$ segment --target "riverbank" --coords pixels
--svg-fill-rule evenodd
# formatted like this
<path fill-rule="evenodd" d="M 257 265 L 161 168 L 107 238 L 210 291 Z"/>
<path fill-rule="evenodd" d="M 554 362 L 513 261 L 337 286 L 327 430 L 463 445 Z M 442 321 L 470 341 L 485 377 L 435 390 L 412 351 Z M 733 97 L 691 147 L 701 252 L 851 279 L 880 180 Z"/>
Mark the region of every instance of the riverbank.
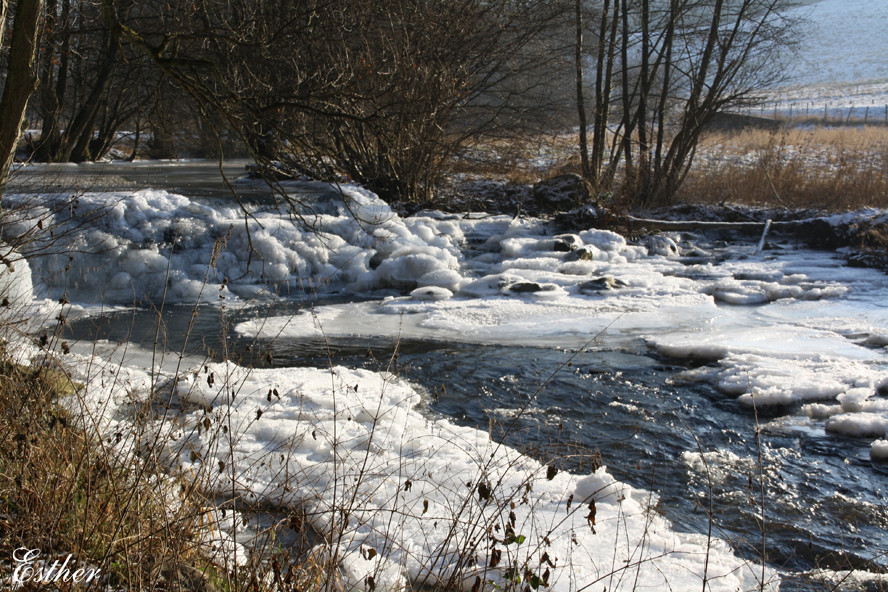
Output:
<path fill-rule="evenodd" d="M 427 211 L 404 218 L 359 188 L 319 191 L 312 183 L 301 188 L 317 217 L 309 230 L 269 207 L 253 204 L 247 224 L 236 202 L 222 195 L 192 197 L 152 189 L 77 193 L 75 216 L 56 193 L 38 204 L 43 227 L 74 242 L 30 261 L 39 296 L 52 295 L 44 352 L 68 367 L 75 382 L 94 386 L 77 399 L 110 451 L 136 454 L 147 475 L 168 474 L 173 487 L 202 494 L 198 515 L 217 526 L 218 547 L 248 558 L 245 543 L 256 531 L 310 542 L 290 558 L 323 566 L 356 587 L 413 585 L 427 577 L 447 583 L 457 566 L 510 587 L 518 564 L 522 581 L 556 577 L 556 569 L 541 559 L 547 535 L 553 543 L 549 557 L 569 589 L 582 553 L 584 574 L 631 590 L 650 568 L 674 583 L 707 579 L 706 549 L 714 548 L 719 566 L 760 574 L 758 543 L 749 545 L 750 506 L 731 501 L 729 490 L 716 501 L 731 517 L 712 521 L 735 546 L 732 550 L 699 535 L 707 525 L 688 518 L 707 495 L 700 479 L 715 468 L 760 482 L 755 473 L 755 424 L 748 402 L 767 407 L 770 459 L 761 480 L 768 491 L 781 489 L 773 473 L 813 494 L 798 503 L 831 509 L 830 516 L 859 515 L 860 540 L 832 543 L 839 527 L 830 519 L 816 527 L 797 515 L 796 504 L 768 508 L 770 530 L 800 530 L 765 546 L 778 549 L 784 584 L 816 567 L 865 569 L 878 578 L 880 562 L 865 547 L 881 545 L 876 534 L 868 484 L 839 499 L 829 496 L 830 475 L 847 465 L 842 482 L 876 482 L 882 422 L 883 318 L 876 303 L 885 278 L 874 270 L 850 269 L 834 251 L 809 251 L 784 235 L 738 239 L 730 229 L 619 233 L 590 226 L 555 231 L 550 220 L 487 213 L 461 214 Z M 574 465 L 541 440 L 519 455 L 520 442 L 500 439 L 496 427 L 517 419 L 571 434 L 549 442 L 599 451 L 610 468 Z M 650 479 L 666 469 L 641 462 L 664 441 L 674 441 L 669 484 Z M 620 443 L 653 412 L 669 433 L 642 435 L 638 449 Z M 601 538 L 652 554 L 622 565 Z M 579 502 L 581 480 L 626 493 Z M 556 555 L 553 537 L 573 530 L 592 539 Z M 835 458 L 848 460 L 810 479 L 796 467 Z M 799 559 L 805 535 L 829 542 Z M 657 402 L 691 400 L 695 405 L 677 415 Z M 683 433 L 718 443 L 700 452 Z M 528 403 L 528 395 L 551 373 L 556 377 Z M 681 415 L 701 418 L 692 429 L 677 425 Z M 259 514 L 290 531 L 259 525 Z M 259 573 L 259 568 L 234 565 L 237 574 Z M 103 324 L 117 330 L 113 338 L 97 333 Z M 749 427 L 711 432 L 709 425 Z M 440 345 L 477 346 L 462 353 Z M 795 463 L 793 442 L 806 443 Z M 96 360 L 93 348 L 116 351 Z M 134 294 L 147 306 L 132 306 Z"/>

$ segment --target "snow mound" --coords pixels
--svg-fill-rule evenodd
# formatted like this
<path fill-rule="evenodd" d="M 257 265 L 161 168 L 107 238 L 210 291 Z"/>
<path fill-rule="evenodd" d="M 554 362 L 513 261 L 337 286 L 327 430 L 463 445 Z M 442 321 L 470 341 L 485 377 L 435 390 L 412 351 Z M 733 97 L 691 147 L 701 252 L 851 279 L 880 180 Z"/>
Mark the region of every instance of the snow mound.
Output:
<path fill-rule="evenodd" d="M 48 249 L 53 255 L 36 258 L 31 262 L 34 280 L 53 300 L 63 296 L 84 303 L 131 303 L 140 300 L 194 303 L 249 298 L 277 293 L 292 294 L 344 285 L 355 291 L 391 288 L 408 291 L 421 285 L 458 286 L 462 280 L 459 274 L 459 244 L 463 239 L 459 226 L 450 221 L 427 218 L 401 219 L 375 195 L 355 187 L 342 187 L 341 192 L 326 198 L 332 202 L 320 213 L 300 224 L 281 212 L 254 209 L 246 213 L 236 206 L 210 205 L 164 191 L 147 189 L 131 193 L 86 193 L 76 197 L 53 195 L 43 197 L 44 205 L 30 216 L 36 225 L 39 213 L 52 220 L 55 235 L 65 235 L 71 253 Z M 12 195 L 5 198 L 9 204 L 30 204 L 29 197 Z"/>
<path fill-rule="evenodd" d="M 31 304 L 34 298 L 31 269 L 27 260 L 14 249 L 5 243 L 0 242 L 0 300 L 2 300 L 2 308 L 6 310 L 20 311 Z"/>
<path fill-rule="evenodd" d="M 7 342 L 17 341 L 19 334 L 34 329 L 28 326 L 27 320 L 30 315 L 26 312 L 31 308 L 34 298 L 31 270 L 28 261 L 14 249 L 0 240 L 0 340 Z"/>

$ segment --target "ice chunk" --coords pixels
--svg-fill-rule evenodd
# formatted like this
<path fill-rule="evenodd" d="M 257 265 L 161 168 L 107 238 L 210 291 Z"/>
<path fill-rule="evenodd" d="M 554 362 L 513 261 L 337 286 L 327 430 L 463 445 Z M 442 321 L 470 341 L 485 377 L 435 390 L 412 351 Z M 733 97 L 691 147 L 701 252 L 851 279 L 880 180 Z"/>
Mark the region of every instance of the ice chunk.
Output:
<path fill-rule="evenodd" d="M 848 436 L 867 437 L 877 437 L 884 438 L 888 427 L 888 418 L 881 414 L 862 412 L 860 413 L 844 413 L 836 415 L 828 419 L 825 426 L 827 431 Z"/>
<path fill-rule="evenodd" d="M 46 196 L 45 201 L 59 210 L 52 222 L 58 234 L 70 236 L 72 260 L 65 249 L 54 249 L 50 255 L 33 261 L 34 281 L 43 286 L 52 298 L 66 297 L 84 303 L 150 301 L 192 302 L 198 297 L 212 301 L 224 285 L 229 298 L 312 290 L 335 281 L 354 291 L 393 287 L 404 290 L 417 287 L 419 278 L 433 271 L 452 270 L 457 276 L 459 245 L 464 239 L 460 226 L 452 220 L 419 217 L 404 221 L 373 194 L 352 186 L 344 186 L 322 194 L 331 207 L 319 204 L 320 213 L 301 225 L 277 210 L 251 211 L 247 217 L 241 208 L 223 202 L 209 206 L 183 196 L 155 190 L 79 194 L 75 218 L 65 214 L 65 195 Z M 430 285 L 456 289 L 458 281 L 453 275 L 429 276 Z M 23 197 L 8 196 L 12 204 Z M 95 291 L 97 284 L 112 289 Z"/>
<path fill-rule="evenodd" d="M 579 233 L 579 238 L 587 245 L 591 245 L 602 251 L 617 253 L 623 250 L 626 246 L 626 242 L 624 237 L 614 232 L 606 230 L 593 229 Z"/>
<path fill-rule="evenodd" d="M 437 301 L 449 299 L 454 295 L 449 289 L 435 286 L 426 286 L 413 290 L 410 294 L 411 297 L 417 300 L 422 300 Z"/>
<path fill-rule="evenodd" d="M 455 269 L 437 269 L 429 272 L 419 277 L 417 281 L 418 285 L 423 286 L 435 286 L 447 289 L 452 292 L 458 291 L 463 279 L 461 275 Z"/>
<path fill-rule="evenodd" d="M 615 478 L 603 467 L 599 467 L 595 472 L 582 478 L 577 481 L 575 492 L 575 499 L 580 503 L 587 503 L 593 500 L 597 502 L 617 503 L 624 500 L 632 492 L 621 483 L 617 482 Z"/>
<path fill-rule="evenodd" d="M 872 442 L 871 449 L 871 457 L 873 460 L 884 461 L 888 461 L 888 440 L 884 439 L 879 439 Z"/>
<path fill-rule="evenodd" d="M 31 270 L 28 261 L 10 246 L 0 241 L 0 298 L 3 308 L 21 311 L 23 307 L 30 305 L 34 297 Z"/>

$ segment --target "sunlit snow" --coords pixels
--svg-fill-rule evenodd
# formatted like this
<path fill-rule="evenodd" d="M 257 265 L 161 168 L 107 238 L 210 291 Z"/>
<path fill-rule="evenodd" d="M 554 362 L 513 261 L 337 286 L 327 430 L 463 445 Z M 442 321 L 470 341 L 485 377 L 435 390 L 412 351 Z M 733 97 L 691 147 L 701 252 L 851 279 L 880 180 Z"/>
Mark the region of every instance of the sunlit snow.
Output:
<path fill-rule="evenodd" d="M 58 228 L 75 227 L 73 249 L 29 262 L 36 295 L 65 296 L 97 312 L 96 303 L 219 301 L 261 312 L 260 303 L 326 292 L 348 297 L 350 303 L 318 305 L 287 317 L 258 314 L 234 327 L 241 336 L 280 343 L 317 339 L 382 336 L 457 342 L 636 351 L 696 361 L 698 368 L 674 374 L 672 382 L 704 381 L 752 408 L 777 407 L 836 436 L 869 437 L 873 459 L 887 457 L 888 405 L 882 393 L 888 384 L 886 276 L 877 270 L 848 268 L 835 253 L 799 249 L 788 242 L 760 252 L 754 242 L 714 243 L 703 236 L 670 234 L 633 243 L 605 229 L 558 235 L 538 220 L 476 214 L 460 216 L 429 212 L 403 220 L 372 194 L 347 186 L 305 228 L 273 210 L 251 211 L 249 233 L 241 210 L 159 191 L 84 194 L 78 198 L 78 212 L 57 214 Z M 347 368 L 250 370 L 228 363 L 196 365 L 186 361 L 178 373 L 164 366 L 159 389 L 185 404 L 178 422 L 151 427 L 173 437 L 161 459 L 182 476 L 200 475 L 206 488 L 293 509 L 301 508 L 320 531 L 336 533 L 323 552 L 337 556 L 345 578 L 355 586 L 415 587 L 459 572 L 467 589 L 479 578 L 501 584 L 519 567 L 541 578 L 546 570 L 552 590 L 577 590 L 594 582 L 612 590 L 638 587 L 695 589 L 710 577 L 711 590 L 753 589 L 762 570 L 736 558 L 723 543 L 673 531 L 651 508 L 655 495 L 615 482 L 604 468 L 591 475 L 548 474 L 546 466 L 494 441 L 484 432 L 424 415 L 418 390 L 389 375 Z M 83 363 L 76 377 L 89 385 L 83 404 L 108 431 L 127 425 L 126 408 L 150 395 L 149 375 L 136 368 L 114 373 Z M 505 558 L 490 565 L 493 548 Z"/>

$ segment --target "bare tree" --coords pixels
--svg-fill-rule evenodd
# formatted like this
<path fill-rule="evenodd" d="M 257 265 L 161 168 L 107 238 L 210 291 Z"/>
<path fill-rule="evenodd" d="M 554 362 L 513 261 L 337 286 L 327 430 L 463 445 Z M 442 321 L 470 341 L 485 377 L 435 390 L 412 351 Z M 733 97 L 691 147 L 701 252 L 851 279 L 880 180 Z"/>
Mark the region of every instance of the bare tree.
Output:
<path fill-rule="evenodd" d="M 583 60 L 584 56 L 584 32 L 583 5 L 582 0 L 575 0 L 575 22 L 576 28 L 575 55 L 575 70 L 579 132 L 579 141 L 581 160 L 581 169 L 583 178 L 589 180 L 592 176 L 588 151 L 587 128 L 588 127 L 585 108 L 585 100 L 583 76 L 584 66 Z"/>
<path fill-rule="evenodd" d="M 102 4 L 87 0 L 46 0 L 44 32 L 38 55 L 39 87 L 38 100 L 31 110 L 42 123 L 41 135 L 33 147 L 32 159 L 49 162 L 79 162 L 102 158 L 114 144 L 116 132 L 128 123 L 135 124 L 148 108 L 159 81 L 159 73 L 143 54 L 125 51 L 106 25 Z M 121 1 L 118 8 L 125 22 L 140 21 L 140 3 Z"/>
<path fill-rule="evenodd" d="M 793 24 L 784 13 L 793 3 L 789 0 L 716 0 L 710 3 L 691 0 L 604 0 L 599 29 L 593 145 L 591 161 L 592 177 L 600 189 L 612 186 L 618 167 L 623 166 L 622 192 L 634 203 L 668 202 L 680 186 L 692 163 L 701 133 L 718 112 L 747 103 L 755 93 L 780 79 L 776 56 L 790 45 L 790 32 Z M 619 108 L 619 120 L 613 123 L 610 116 L 613 107 Z M 613 76 L 619 77 L 619 85 L 611 84 Z M 612 139 L 608 151 L 608 134 Z"/>
<path fill-rule="evenodd" d="M 117 38 L 149 55 L 165 72 L 198 101 L 200 108 L 221 118 L 242 136 L 256 159 L 278 167 L 306 171 L 321 179 L 345 174 L 391 200 L 422 200 L 432 189 L 446 159 L 468 139 L 523 126 L 532 110 L 545 112 L 545 101 L 528 101 L 529 93 L 546 88 L 545 79 L 526 75 L 530 63 L 541 73 L 550 55 L 529 52 L 562 13 L 548 4 L 523 0 L 399 0 L 383 3 L 370 0 L 297 0 L 274 3 L 241 0 L 168 3 L 156 15 L 163 27 L 138 29 L 127 25 L 119 16 L 116 0 L 103 0 Z"/>
<path fill-rule="evenodd" d="M 21 135 L 27 103 L 35 89 L 37 81 L 34 65 L 40 19 L 42 14 L 42 0 L 18 0 L 15 5 L 8 61 L 2 98 L 0 98 L 0 193 L 5 186 L 14 157 L 17 144 Z M 10 16 L 8 0 L 0 0 L 0 28 L 6 30 Z M 0 44 L 4 40 L 0 33 Z"/>

